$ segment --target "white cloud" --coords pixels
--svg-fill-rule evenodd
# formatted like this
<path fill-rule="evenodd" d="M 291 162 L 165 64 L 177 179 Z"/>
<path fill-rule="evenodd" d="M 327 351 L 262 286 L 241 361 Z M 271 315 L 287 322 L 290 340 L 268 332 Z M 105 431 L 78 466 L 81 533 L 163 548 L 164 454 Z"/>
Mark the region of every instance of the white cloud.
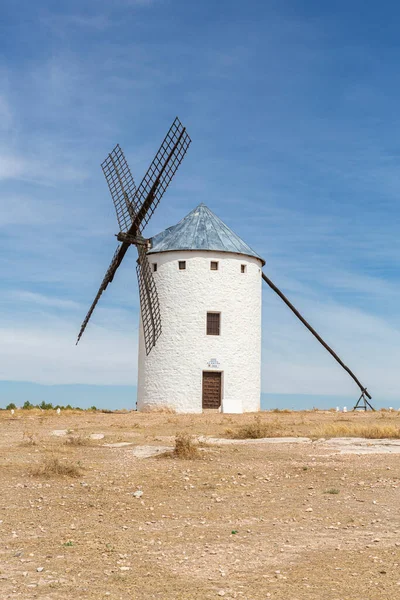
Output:
<path fill-rule="evenodd" d="M 15 325 L 11 327 L 4 325 L 0 327 L 0 337 L 2 344 L 0 367 L 0 380 L 27 381 L 46 384 L 69 383 L 83 383 L 105 385 L 131 385 L 136 383 L 137 357 L 136 336 L 133 331 L 131 335 L 91 325 L 90 334 L 75 347 L 75 333 L 73 324 L 54 319 L 51 324 L 38 326 L 34 324 Z"/>
<path fill-rule="evenodd" d="M 321 336 L 335 351 L 373 395 L 382 400 L 398 398 L 398 364 L 400 364 L 400 328 L 392 323 L 390 319 L 377 316 L 360 309 L 322 300 L 298 298 L 292 293 L 289 298 Z M 349 376 L 280 300 L 264 285 L 263 362 L 263 391 L 267 393 L 285 393 L 357 396 L 358 392 L 357 386 Z"/>
<path fill-rule="evenodd" d="M 52 30 L 64 36 L 68 35 L 70 27 L 75 27 L 94 30 L 95 31 L 103 31 L 110 26 L 110 20 L 106 15 L 102 14 L 87 15 L 81 14 L 59 15 L 52 14 L 42 19 L 44 23 L 48 25 Z"/>
<path fill-rule="evenodd" d="M 13 123 L 13 118 L 11 108 L 5 96 L 0 94 L 0 129 L 5 131 L 10 129 Z"/>
<path fill-rule="evenodd" d="M 45 295 L 43 294 L 20 290 L 15 291 L 11 291 L 8 296 L 16 301 L 21 301 L 30 305 L 35 304 L 44 307 L 48 307 L 67 310 L 82 309 L 84 308 L 78 303 L 74 301 Z"/>
<path fill-rule="evenodd" d="M 86 180 L 87 174 L 84 170 L 67 163 L 62 165 L 63 156 L 56 157 L 49 155 L 43 155 L 39 158 L 33 158 L 28 155 L 17 154 L 0 149 L 0 181 L 13 180 L 19 180 L 55 186 L 59 182 L 64 182 L 68 181 L 79 182 Z"/>

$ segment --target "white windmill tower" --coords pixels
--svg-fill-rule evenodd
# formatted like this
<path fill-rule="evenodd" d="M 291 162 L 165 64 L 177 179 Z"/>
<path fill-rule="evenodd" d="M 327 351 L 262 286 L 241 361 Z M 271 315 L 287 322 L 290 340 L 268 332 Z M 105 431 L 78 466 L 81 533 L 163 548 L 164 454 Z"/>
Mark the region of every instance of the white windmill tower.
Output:
<path fill-rule="evenodd" d="M 179 412 L 201 412 L 205 409 L 221 409 L 225 412 L 259 411 L 260 406 L 261 340 L 261 271 L 264 261 L 243 241 L 202 203 L 181 221 L 151 239 L 148 255 L 157 289 L 160 304 L 163 333 L 151 353 L 146 353 L 142 326 L 139 341 L 138 398 L 137 404 L 139 411 L 168 406 Z"/>
<path fill-rule="evenodd" d="M 121 148 L 117 145 L 102 164 L 115 207 L 120 230 L 117 237 L 120 243 L 78 335 L 78 343 L 103 292 L 111 282 L 130 245 L 136 245 L 138 252 L 137 268 L 141 313 L 139 342 L 138 409 L 171 408 L 179 412 L 200 412 L 205 409 L 216 409 L 231 412 L 257 411 L 260 407 L 261 337 L 261 278 L 269 285 L 360 387 L 361 395 L 355 408 L 372 408 L 367 399 L 372 397 L 350 370 L 307 322 L 283 294 L 261 270 L 265 262 L 242 240 L 202 203 L 176 225 L 149 239 L 145 239 L 142 233 L 185 155 L 191 140 L 177 117 L 137 189 Z"/>

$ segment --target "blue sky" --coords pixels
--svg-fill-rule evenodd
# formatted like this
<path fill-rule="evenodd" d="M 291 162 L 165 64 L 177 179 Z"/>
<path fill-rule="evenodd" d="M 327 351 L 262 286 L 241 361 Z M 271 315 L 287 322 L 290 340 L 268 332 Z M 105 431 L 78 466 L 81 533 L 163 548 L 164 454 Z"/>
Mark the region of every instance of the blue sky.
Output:
<path fill-rule="evenodd" d="M 398 112 L 400 84 L 399 6 L 392 2 L 247 1 L 121 0 L 45 1 L 3 0 L 0 38 L 0 406 L 7 403 L 19 385 L 24 400 L 41 386 L 80 384 L 70 392 L 79 401 L 95 404 L 99 386 L 104 386 L 102 398 L 111 407 L 129 403 L 126 389 L 132 389 L 133 403 L 137 372 L 138 299 L 133 254 L 127 257 L 99 306 L 81 344 L 75 348 L 75 337 L 114 252 L 117 227 L 112 203 L 99 165 L 117 141 L 123 148 L 138 184 L 171 121 L 177 114 L 188 128 L 194 143 L 146 232 L 149 236 L 177 222 L 199 202 L 204 202 L 267 261 L 265 270 L 369 388 L 377 405 L 396 405 L 400 358 L 399 269 L 400 118 Z M 311 406 L 318 402 L 347 404 L 357 397 L 357 387 L 268 288 L 263 289 L 263 391 L 274 405 Z M 62 388 L 41 388 L 46 398 Z M 84 384 L 84 398 L 75 391 Z"/>

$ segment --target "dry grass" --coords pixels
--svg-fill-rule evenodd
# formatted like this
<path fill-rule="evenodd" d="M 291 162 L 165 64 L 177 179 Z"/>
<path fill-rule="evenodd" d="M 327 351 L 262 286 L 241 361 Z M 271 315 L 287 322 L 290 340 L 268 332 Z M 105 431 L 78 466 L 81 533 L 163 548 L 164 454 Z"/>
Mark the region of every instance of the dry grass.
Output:
<path fill-rule="evenodd" d="M 355 423 L 348 424 L 342 423 L 333 423 L 321 427 L 317 430 L 320 437 L 355 437 L 371 439 L 400 439 L 400 428 L 394 425 L 387 425 L 373 424 L 363 425 Z"/>
<path fill-rule="evenodd" d="M 195 442 L 192 436 L 186 433 L 178 433 L 175 438 L 175 446 L 172 452 L 172 456 L 176 458 L 183 459 L 196 459 L 200 458 L 199 445 L 197 442 Z"/>
<path fill-rule="evenodd" d="M 36 436 L 33 432 L 24 431 L 22 441 L 20 445 L 23 447 L 37 446 L 37 441 Z"/>
<path fill-rule="evenodd" d="M 64 441 L 65 445 L 70 446 L 86 446 L 91 445 L 91 440 L 90 440 L 86 437 L 79 435 L 75 436 L 70 436 Z"/>
<path fill-rule="evenodd" d="M 78 477 L 81 475 L 81 471 L 78 465 L 72 464 L 73 463 L 62 462 L 56 457 L 50 457 L 44 459 L 43 463 L 31 469 L 31 475 L 39 477 L 43 477 L 48 478 L 58 476 Z"/>
<path fill-rule="evenodd" d="M 381 453 L 373 447 L 361 456 L 343 453 L 327 444 L 260 444 L 258 439 L 222 444 L 213 441 L 205 452 L 199 443 L 200 460 L 181 460 L 172 456 L 176 433 L 191 434 L 195 447 L 198 439 L 221 438 L 226 426 L 235 431 L 247 425 L 254 426 L 255 414 L 238 415 L 208 414 L 204 415 L 64 413 L 43 418 L 30 412 L 13 422 L 5 412 L 0 415 L 0 456 L 2 471 L 0 502 L 8 514 L 2 528 L 1 598 L 51 598 L 55 600 L 84 596 L 86 600 L 100 600 L 108 590 L 110 598 L 130 597 L 150 600 L 156 596 L 165 600 L 235 598 L 265 600 L 270 595 L 273 600 L 324 598 L 387 600 L 398 597 L 398 551 L 400 516 L 394 508 L 398 502 L 398 453 Z M 400 426 L 400 415 L 371 413 L 338 414 L 314 411 L 288 414 L 260 413 L 260 425 L 267 424 L 272 433 L 308 437 L 329 425 L 353 427 Z M 93 446 L 64 446 L 67 436 L 89 436 L 102 431 L 111 442 L 115 433 L 137 445 L 170 445 L 169 458 L 134 458 L 131 447 L 112 449 L 94 441 Z M 24 448 L 20 446 L 24 431 L 37 434 L 38 446 Z M 59 462 L 49 468 L 41 464 L 46 457 L 58 457 Z M 64 438 L 51 435 L 57 429 L 70 430 Z M 27 469 L 36 466 L 37 477 L 27 477 Z M 144 490 L 141 499 L 132 495 L 137 489 Z M 81 477 L 75 478 L 78 465 L 83 464 Z M 68 475 L 60 474 L 60 465 L 67 468 Z M 68 463 L 73 463 L 72 478 Z"/>
<path fill-rule="evenodd" d="M 230 433 L 230 437 L 237 439 L 257 439 L 273 437 L 280 437 L 284 435 L 283 430 L 283 425 L 276 420 L 271 422 L 263 422 L 259 416 L 256 416 L 252 421 L 242 426 L 235 432 Z"/>
<path fill-rule="evenodd" d="M 143 413 L 160 414 L 176 414 L 176 410 L 173 408 L 168 406 L 162 407 L 158 407 L 154 406 L 156 407 L 148 407 L 142 411 Z"/>

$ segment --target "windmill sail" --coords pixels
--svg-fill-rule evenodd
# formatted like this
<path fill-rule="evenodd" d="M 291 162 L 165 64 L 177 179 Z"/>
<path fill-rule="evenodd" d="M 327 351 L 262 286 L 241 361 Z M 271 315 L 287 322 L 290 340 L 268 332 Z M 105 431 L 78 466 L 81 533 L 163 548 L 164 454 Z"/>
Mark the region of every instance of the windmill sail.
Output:
<path fill-rule="evenodd" d="M 86 327 L 97 304 L 103 292 L 107 288 L 108 284 L 112 282 L 113 278 L 118 267 L 122 260 L 127 248 L 124 251 L 123 245 L 119 245 L 108 268 L 95 298 L 82 324 L 76 343 L 77 345 L 84 332 Z"/>
<path fill-rule="evenodd" d="M 137 190 L 135 199 L 138 207 L 137 215 L 133 223 L 133 228 L 139 228 L 144 229 L 150 219 L 183 159 L 191 142 L 191 140 L 178 118 L 176 118 L 163 141 L 157 153 Z"/>
<path fill-rule="evenodd" d="M 139 290 L 141 315 L 146 351 L 147 356 L 156 343 L 161 333 L 161 318 L 160 309 L 157 291 L 154 279 L 146 253 L 146 249 L 142 246 L 138 246 L 138 250 L 139 256 L 137 264 L 137 273 Z"/>
<path fill-rule="evenodd" d="M 147 355 L 151 351 L 161 333 L 161 315 L 156 286 L 147 257 L 147 249 L 141 234 L 150 219 L 183 159 L 191 142 L 190 138 L 177 117 L 170 128 L 137 190 L 130 170 L 122 150 L 118 143 L 101 165 L 113 200 L 120 229 L 118 239 L 123 242 L 117 249 L 93 303 L 81 327 L 77 342 L 78 343 L 103 292 L 112 280 L 130 245 L 136 245 L 139 255 L 137 267 L 142 321 Z"/>
<path fill-rule="evenodd" d="M 131 172 L 127 163 L 123 152 L 118 143 L 101 165 L 104 174 L 113 200 L 120 229 L 123 232 L 128 232 L 136 215 L 136 206 L 135 201 L 136 187 Z"/>

